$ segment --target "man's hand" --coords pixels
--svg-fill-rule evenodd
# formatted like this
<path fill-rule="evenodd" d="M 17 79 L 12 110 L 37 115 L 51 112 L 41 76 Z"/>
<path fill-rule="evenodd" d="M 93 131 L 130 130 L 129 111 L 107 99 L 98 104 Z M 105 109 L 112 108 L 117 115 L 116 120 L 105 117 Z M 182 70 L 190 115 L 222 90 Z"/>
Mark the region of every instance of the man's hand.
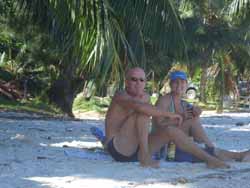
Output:
<path fill-rule="evenodd" d="M 168 117 L 171 119 L 175 121 L 177 121 L 177 127 L 180 127 L 182 125 L 183 121 L 183 117 L 181 115 L 177 114 L 172 114 Z"/>

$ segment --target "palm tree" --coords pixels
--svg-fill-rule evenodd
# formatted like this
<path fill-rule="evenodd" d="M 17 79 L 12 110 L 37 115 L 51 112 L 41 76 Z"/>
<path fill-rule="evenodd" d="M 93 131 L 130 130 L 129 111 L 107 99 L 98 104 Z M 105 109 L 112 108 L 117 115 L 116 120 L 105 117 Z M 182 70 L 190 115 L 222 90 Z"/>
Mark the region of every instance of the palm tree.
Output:
<path fill-rule="evenodd" d="M 124 72 L 128 67 L 138 65 L 148 70 L 149 65 L 156 64 L 157 62 L 148 61 L 148 52 L 146 46 L 148 46 L 155 51 L 164 51 L 164 53 L 176 57 L 183 57 L 185 47 L 180 19 L 176 11 L 175 5 L 169 0 L 160 0 L 156 1 L 150 0 L 139 0 L 135 1 L 129 0 L 123 0 L 119 1 L 113 0 L 86 0 L 82 1 L 76 0 L 69 1 L 63 0 L 35 0 L 31 1 L 27 0 L 17 0 L 18 4 L 21 9 L 26 11 L 26 18 L 32 18 L 34 21 L 43 26 L 43 29 L 49 33 L 62 55 L 58 63 L 59 74 L 49 91 L 50 99 L 58 105 L 63 111 L 72 116 L 72 103 L 75 96 L 81 89 L 85 82 L 93 81 L 99 89 L 105 83 L 115 82 L 120 86 L 122 85 Z"/>
<path fill-rule="evenodd" d="M 239 22 L 239 15 L 237 15 L 239 9 L 236 10 L 232 9 L 233 5 L 237 1 L 193 1 L 185 1 L 183 14 L 183 20 L 185 27 L 186 34 L 185 38 L 187 42 L 188 49 L 189 59 L 190 60 L 188 64 L 192 63 L 190 67 L 199 66 L 202 68 L 200 85 L 201 93 L 201 101 L 206 102 L 207 75 L 209 66 L 213 65 L 215 62 L 213 57 L 218 56 L 215 54 L 220 54 L 222 59 L 228 54 L 229 54 L 233 47 L 240 44 L 242 45 L 246 45 L 246 34 L 249 24 L 246 24 L 246 20 L 244 21 L 245 24 Z M 241 3 L 239 4 L 236 3 L 237 7 L 242 9 L 244 8 Z M 185 17 L 185 12 L 189 11 L 189 15 Z M 223 69 L 223 63 L 219 63 L 221 69 Z M 225 85 L 221 84 L 220 85 L 223 89 Z M 222 76 L 225 74 L 218 74 L 218 76 Z M 224 78 L 220 77 L 220 80 L 224 80 Z M 240 15 L 246 15 L 247 11 L 245 13 Z M 238 24 L 235 24 L 236 18 Z M 190 15 L 190 11 L 194 12 Z M 217 62 L 223 62 L 222 60 Z M 222 94 L 225 92 L 219 92 Z M 243 22 L 241 18 L 241 22 Z"/>

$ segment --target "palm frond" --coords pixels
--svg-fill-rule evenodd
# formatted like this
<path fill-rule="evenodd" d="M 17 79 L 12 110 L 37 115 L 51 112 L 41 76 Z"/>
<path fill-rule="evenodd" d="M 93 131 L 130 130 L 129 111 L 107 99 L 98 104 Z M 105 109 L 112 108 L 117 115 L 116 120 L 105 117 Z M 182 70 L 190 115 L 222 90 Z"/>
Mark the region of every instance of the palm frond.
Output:
<path fill-rule="evenodd" d="M 237 16 L 245 18 L 246 16 L 250 14 L 250 0 L 233 0 L 229 5 L 229 13 L 233 16 Z"/>
<path fill-rule="evenodd" d="M 174 57 L 183 57 L 185 54 L 185 43 L 183 33 L 181 20 L 177 12 L 177 8 L 171 0 L 139 0 L 135 1 L 119 0 L 86 0 L 82 1 L 78 0 L 42 0 L 18 0 L 20 8 L 26 10 L 26 15 L 43 26 L 44 30 L 49 32 L 52 40 L 57 44 L 57 48 L 62 50 L 63 55 L 60 62 L 61 76 L 64 76 L 65 72 L 71 72 L 71 75 L 76 75 L 88 80 L 95 79 L 97 84 L 102 84 L 105 82 L 111 82 L 115 80 L 121 84 L 125 69 L 131 66 L 141 66 L 146 68 L 149 61 L 146 60 L 148 51 L 146 49 L 146 45 L 150 44 L 154 49 L 154 51 L 164 51 L 166 55 Z"/>

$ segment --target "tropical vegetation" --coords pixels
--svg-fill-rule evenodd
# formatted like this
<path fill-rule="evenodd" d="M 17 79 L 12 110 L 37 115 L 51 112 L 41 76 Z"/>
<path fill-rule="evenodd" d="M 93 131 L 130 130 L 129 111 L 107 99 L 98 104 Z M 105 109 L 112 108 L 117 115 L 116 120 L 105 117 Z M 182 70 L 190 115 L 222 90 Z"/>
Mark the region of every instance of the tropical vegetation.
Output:
<path fill-rule="evenodd" d="M 180 0 L 176 1 L 170 0 L 74 0 L 2 0 L 0 4 L 0 81 L 1 95 L 11 100 L 28 100 L 32 98 L 38 98 L 45 103 L 54 104 L 70 116 L 73 116 L 72 107 L 76 95 L 84 90 L 88 90 L 87 100 L 95 95 L 104 97 L 109 93 L 108 89 L 112 86 L 113 90 L 123 87 L 124 72 L 131 66 L 139 66 L 145 69 L 148 74 L 149 84 L 147 88 L 150 92 L 159 92 L 165 81 L 168 71 L 179 65 L 187 70 L 191 78 L 197 81 L 200 85 L 200 100 L 205 103 L 209 100 L 218 101 L 220 111 L 222 110 L 224 96 L 232 92 L 237 96 L 237 81 L 241 79 L 250 80 L 249 75 L 250 66 L 249 59 L 249 44 L 250 0 Z"/>

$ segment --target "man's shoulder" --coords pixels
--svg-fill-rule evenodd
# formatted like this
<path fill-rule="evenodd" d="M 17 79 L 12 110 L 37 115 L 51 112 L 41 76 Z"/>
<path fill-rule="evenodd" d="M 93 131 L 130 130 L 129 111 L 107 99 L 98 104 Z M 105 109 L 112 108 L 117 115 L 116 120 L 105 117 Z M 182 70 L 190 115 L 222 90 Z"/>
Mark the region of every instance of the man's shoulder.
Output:
<path fill-rule="evenodd" d="M 114 99 L 122 97 L 129 97 L 129 96 L 125 90 L 117 90 L 112 98 Z"/>
<path fill-rule="evenodd" d="M 126 102 L 135 100 L 135 98 L 127 93 L 125 90 L 120 90 L 116 92 L 112 99 L 112 101 L 120 103 L 121 102 Z"/>
<path fill-rule="evenodd" d="M 127 94 L 125 90 L 117 90 L 114 95 L 115 96 L 119 95 L 123 95 Z"/>

